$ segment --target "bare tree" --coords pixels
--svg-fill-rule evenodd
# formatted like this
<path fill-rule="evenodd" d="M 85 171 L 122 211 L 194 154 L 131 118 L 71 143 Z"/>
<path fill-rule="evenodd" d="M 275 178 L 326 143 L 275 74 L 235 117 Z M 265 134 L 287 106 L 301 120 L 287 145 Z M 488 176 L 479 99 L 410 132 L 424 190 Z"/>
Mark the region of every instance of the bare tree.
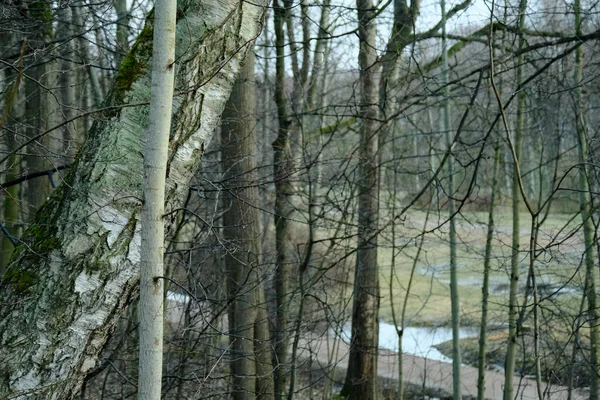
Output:
<path fill-rule="evenodd" d="M 378 116 L 378 70 L 376 45 L 377 29 L 374 6 L 371 0 L 357 0 L 360 48 L 359 53 L 360 81 L 360 103 L 359 116 L 361 120 L 358 181 L 358 235 L 356 251 L 356 265 L 354 283 L 351 343 L 349 365 L 342 395 L 368 400 L 378 398 L 377 362 L 379 330 L 379 276 L 377 254 L 377 236 L 379 213 L 378 194 L 378 133 L 379 129 Z"/>

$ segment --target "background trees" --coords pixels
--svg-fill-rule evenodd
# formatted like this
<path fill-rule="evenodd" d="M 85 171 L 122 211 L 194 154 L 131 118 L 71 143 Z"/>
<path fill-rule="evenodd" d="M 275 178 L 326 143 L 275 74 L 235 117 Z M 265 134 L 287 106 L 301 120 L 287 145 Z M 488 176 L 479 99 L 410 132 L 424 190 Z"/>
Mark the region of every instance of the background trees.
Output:
<path fill-rule="evenodd" d="M 274 2 L 269 17 L 263 19 L 266 3 L 179 2 L 175 63 L 176 82 L 166 175 L 164 306 L 163 396 L 169 398 L 330 398 L 339 392 L 351 398 L 418 397 L 432 389 L 474 395 L 479 384 L 479 397 L 582 397 L 581 388 L 590 387 L 590 397 L 597 396 L 597 314 L 594 289 L 598 275 L 597 200 L 597 4 L 585 2 L 569 4 L 495 2 L 493 7 L 477 0 L 448 5 L 443 17 L 437 4 L 413 2 L 333 2 L 325 1 Z M 142 179 L 141 135 L 147 129 L 153 5 L 145 2 L 5 2 L 0 26 L 2 111 L 2 269 L 0 317 L 1 394 L 93 398 L 125 398 L 137 392 L 137 297 Z M 430 360 L 438 350 L 428 345 L 426 354 L 416 349 L 435 334 L 422 326 L 452 326 L 454 348 L 432 339 L 445 356 L 479 367 L 479 379 L 454 372 Z M 396 376 L 398 357 L 385 350 L 390 333 L 394 344 L 401 338 L 403 391 L 385 379 Z M 485 368 L 502 365 L 506 376 Z"/>

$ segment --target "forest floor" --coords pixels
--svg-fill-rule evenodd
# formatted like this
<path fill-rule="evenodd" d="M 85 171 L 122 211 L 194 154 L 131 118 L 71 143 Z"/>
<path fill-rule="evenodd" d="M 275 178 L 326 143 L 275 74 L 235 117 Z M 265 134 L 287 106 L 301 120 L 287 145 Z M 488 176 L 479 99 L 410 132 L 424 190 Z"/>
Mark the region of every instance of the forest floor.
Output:
<path fill-rule="evenodd" d="M 448 363 L 405 354 L 403 358 L 403 381 L 408 384 L 419 386 L 429 389 L 434 389 L 448 393 L 452 393 L 452 364 Z M 326 369 L 328 365 L 333 365 L 337 369 L 346 369 L 348 365 L 349 346 L 347 342 L 339 341 L 339 349 L 335 358 L 331 364 L 329 362 L 330 351 L 327 349 L 333 347 L 333 339 L 322 337 L 306 338 L 301 341 L 300 347 L 302 351 L 300 358 L 306 360 L 310 359 L 320 364 L 321 368 Z M 378 373 L 380 378 L 398 381 L 398 353 L 386 350 L 379 350 Z M 504 373 L 496 370 L 488 370 L 485 375 L 486 382 L 485 398 L 493 400 L 501 400 L 503 397 Z M 526 400 L 534 400 L 538 398 L 536 384 L 534 379 L 514 376 L 515 398 Z M 477 393 L 477 369 L 469 366 L 463 365 L 461 369 L 461 376 L 462 392 L 464 397 L 475 397 Z M 551 385 L 544 382 L 543 387 L 546 399 L 555 400 L 567 399 L 567 388 L 563 386 Z M 572 400 L 582 400 L 588 398 L 588 395 L 579 390 L 574 390 L 572 394 Z"/>

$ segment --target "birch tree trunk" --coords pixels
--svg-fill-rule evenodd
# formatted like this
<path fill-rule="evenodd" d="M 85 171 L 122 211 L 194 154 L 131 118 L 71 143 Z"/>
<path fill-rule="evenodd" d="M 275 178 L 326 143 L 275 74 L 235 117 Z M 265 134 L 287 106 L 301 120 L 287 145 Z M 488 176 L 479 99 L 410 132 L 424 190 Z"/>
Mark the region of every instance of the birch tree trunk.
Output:
<path fill-rule="evenodd" d="M 138 220 L 140 215 L 143 182 L 142 174 L 141 136 L 148 128 L 150 89 L 150 59 L 152 52 L 153 25 L 151 16 L 122 65 L 105 105 L 105 110 L 95 123 L 64 184 L 57 189 L 38 214 L 35 222 L 25 234 L 0 285 L 0 397 L 22 398 L 71 399 L 77 394 L 87 372 L 93 369 L 111 331 L 138 288 L 140 260 L 140 230 Z M 198 165 L 207 141 L 211 138 L 239 69 L 240 62 L 258 34 L 267 1 L 247 3 L 230 0 L 190 1 L 182 3 L 178 11 L 175 93 L 166 177 L 166 215 L 179 208 L 187 196 L 189 182 Z"/>
<path fill-rule="evenodd" d="M 379 327 L 378 322 L 379 300 L 379 280 L 377 258 L 378 194 L 377 156 L 378 150 L 378 109 L 377 58 L 376 43 L 377 31 L 375 19 L 375 10 L 372 0 L 357 0 L 360 48 L 359 52 L 360 82 L 361 92 L 359 114 L 361 118 L 361 140 L 359 152 L 358 211 L 358 235 L 353 300 L 352 326 L 349 364 L 342 395 L 365 400 L 376 399 L 378 394 L 377 362 Z"/>
<path fill-rule="evenodd" d="M 153 41 L 152 74 L 149 125 L 144 151 L 144 195 L 141 215 L 140 284 L 140 298 L 138 312 L 140 322 L 139 331 L 139 370 L 138 399 L 143 400 L 160 400 L 162 384 L 163 336 L 164 263 L 164 238 L 165 184 L 174 87 L 176 22 L 177 0 L 160 0 L 156 2 Z"/>

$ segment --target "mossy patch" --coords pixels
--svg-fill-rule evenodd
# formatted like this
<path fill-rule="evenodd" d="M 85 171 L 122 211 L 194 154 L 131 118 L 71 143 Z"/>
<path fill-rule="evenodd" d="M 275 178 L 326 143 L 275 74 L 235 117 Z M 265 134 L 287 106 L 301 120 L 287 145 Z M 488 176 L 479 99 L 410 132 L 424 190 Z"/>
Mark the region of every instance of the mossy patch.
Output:
<path fill-rule="evenodd" d="M 140 76 L 148 71 L 148 67 L 151 62 L 153 46 L 153 27 L 154 11 L 152 10 L 147 17 L 145 25 L 136 40 L 130 51 L 120 65 L 119 70 L 115 78 L 114 89 L 119 92 L 124 92 L 129 90 L 133 84 Z"/>
<path fill-rule="evenodd" d="M 24 292 L 37 283 L 37 276 L 34 272 L 30 270 L 13 267 L 8 269 L 2 278 L 3 285 L 8 285 L 13 286 L 16 290 L 20 292 Z"/>
<path fill-rule="evenodd" d="M 26 245 L 24 251 L 34 251 L 36 256 L 46 256 L 52 250 L 61 248 L 61 241 L 57 237 L 57 228 L 55 218 L 60 213 L 61 201 L 64 194 L 64 185 L 55 191 L 51 200 L 45 203 L 37 212 L 33 223 L 27 230 L 23 236 L 23 241 Z"/>
<path fill-rule="evenodd" d="M 154 9 L 148 14 L 144 27 L 138 36 L 134 44 L 129 52 L 123 60 L 115 77 L 112 89 L 106 100 L 106 104 L 112 106 L 116 106 L 124 104 L 127 94 L 132 88 L 134 83 L 143 75 L 149 73 L 151 65 L 153 46 L 153 29 Z M 112 109 L 104 112 L 104 117 L 108 118 L 119 114 L 119 109 Z"/>

